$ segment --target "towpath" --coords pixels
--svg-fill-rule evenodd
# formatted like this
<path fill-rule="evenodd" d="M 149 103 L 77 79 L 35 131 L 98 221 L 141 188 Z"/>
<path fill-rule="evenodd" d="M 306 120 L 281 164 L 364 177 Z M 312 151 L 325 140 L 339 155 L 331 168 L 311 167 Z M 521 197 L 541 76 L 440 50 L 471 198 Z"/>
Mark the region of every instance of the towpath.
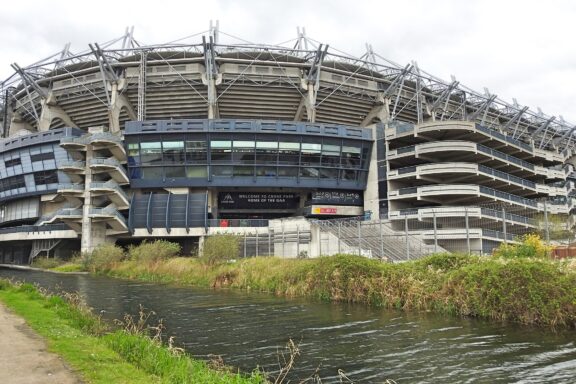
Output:
<path fill-rule="evenodd" d="M 10 312 L 0 302 L 0 383 L 7 384 L 75 384 L 83 382 L 69 369 L 65 366 L 60 357 L 55 354 L 48 352 L 45 341 L 28 327 L 24 320 Z"/>

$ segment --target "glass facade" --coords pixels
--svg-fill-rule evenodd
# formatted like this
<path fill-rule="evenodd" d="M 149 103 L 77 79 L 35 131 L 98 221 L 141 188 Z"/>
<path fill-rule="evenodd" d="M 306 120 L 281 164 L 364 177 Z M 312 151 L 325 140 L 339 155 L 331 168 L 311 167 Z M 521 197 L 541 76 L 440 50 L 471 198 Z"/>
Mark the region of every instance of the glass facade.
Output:
<path fill-rule="evenodd" d="M 244 180 L 248 183 L 275 185 L 275 180 L 310 181 L 319 180 L 332 181 L 336 187 L 341 182 L 357 184 L 359 188 L 365 187 L 371 143 L 367 141 L 342 138 L 295 135 L 213 135 L 191 135 L 187 137 L 172 138 L 177 135 L 126 136 L 129 171 L 130 178 L 137 183 L 155 180 L 163 182 L 172 181 L 171 185 L 198 185 L 212 183 L 217 186 L 222 178 L 233 178 L 237 181 Z"/>
<path fill-rule="evenodd" d="M 57 162 L 70 159 L 68 153 L 59 146 L 58 142 L 46 143 L 20 147 L 3 152 L 0 152 L 0 200 L 6 200 L 18 198 L 25 194 L 28 195 L 45 193 L 49 190 L 56 190 L 59 181 L 64 182 L 68 181 L 68 178 L 57 170 Z"/>

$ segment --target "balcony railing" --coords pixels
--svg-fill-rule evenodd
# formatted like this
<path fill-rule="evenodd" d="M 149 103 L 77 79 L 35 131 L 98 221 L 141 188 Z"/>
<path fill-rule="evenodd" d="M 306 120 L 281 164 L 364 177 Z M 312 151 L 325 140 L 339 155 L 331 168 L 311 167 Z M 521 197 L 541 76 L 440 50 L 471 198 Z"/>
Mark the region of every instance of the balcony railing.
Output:
<path fill-rule="evenodd" d="M 57 166 L 59 168 L 75 168 L 84 169 L 85 167 L 85 163 L 84 161 L 76 160 L 61 160 L 63 161 L 58 161 Z"/>
<path fill-rule="evenodd" d="M 129 201 L 129 199 L 127 195 L 124 191 L 120 186 L 120 185 L 113 181 L 108 181 L 106 182 L 94 182 L 90 184 L 90 189 L 104 190 L 113 190 L 121 196 L 127 201 Z"/>
<path fill-rule="evenodd" d="M 71 230 L 66 224 L 62 223 L 57 224 L 35 225 L 28 225 L 13 227 L 0 228 L 0 234 L 21 233 L 34 233 L 39 232 L 58 231 Z"/>
<path fill-rule="evenodd" d="M 113 208 L 92 208 L 89 212 L 90 217 L 91 216 L 103 216 L 114 217 L 118 219 L 120 221 L 126 226 L 127 226 L 126 220 L 124 216 L 117 210 Z"/>

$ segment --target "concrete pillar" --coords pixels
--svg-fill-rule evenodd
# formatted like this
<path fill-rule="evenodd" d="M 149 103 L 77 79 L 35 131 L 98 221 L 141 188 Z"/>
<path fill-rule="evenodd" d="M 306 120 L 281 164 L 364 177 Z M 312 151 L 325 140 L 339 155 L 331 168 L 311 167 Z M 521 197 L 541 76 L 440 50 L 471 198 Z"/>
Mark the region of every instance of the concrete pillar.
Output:
<path fill-rule="evenodd" d="M 92 197 L 90 189 L 90 185 L 92 181 L 92 171 L 88 165 L 85 171 L 85 182 L 84 199 L 82 223 L 81 252 L 84 253 L 90 253 L 100 245 L 105 243 L 107 239 L 106 236 L 106 223 L 94 223 L 90 217 L 90 212 L 93 207 L 92 201 Z M 93 151 L 91 146 L 87 146 L 86 155 L 86 164 L 88 164 L 93 157 Z"/>
<path fill-rule="evenodd" d="M 35 131 L 34 127 L 23 119 L 18 113 L 14 113 L 10 122 L 9 135 L 10 137 L 14 135 L 18 132 L 23 130 L 27 133 L 34 133 Z"/>
<path fill-rule="evenodd" d="M 123 94 L 118 93 L 125 87 L 125 79 L 121 79 L 116 82 L 110 83 L 109 86 L 111 90 L 110 94 L 109 121 L 109 131 L 114 133 L 119 132 L 121 128 L 119 120 L 122 109 L 125 108 L 131 120 L 137 120 L 137 115 L 128 98 Z"/>
<path fill-rule="evenodd" d="M 56 104 L 56 99 L 51 92 L 42 104 L 42 109 L 40 117 L 38 124 L 38 131 L 48 131 L 53 120 L 58 118 L 67 126 L 77 128 L 77 126 L 71 119 L 65 111 Z"/>
<path fill-rule="evenodd" d="M 371 220 L 376 220 L 380 218 L 379 198 L 378 179 L 378 157 L 376 140 L 374 140 L 370 157 L 370 163 L 368 171 L 366 190 L 364 192 L 364 210 L 372 212 Z M 377 137 L 376 125 L 372 125 L 373 138 Z"/>
<path fill-rule="evenodd" d="M 198 257 L 202 257 L 203 255 L 204 244 L 205 242 L 206 236 L 200 236 L 198 240 Z"/>

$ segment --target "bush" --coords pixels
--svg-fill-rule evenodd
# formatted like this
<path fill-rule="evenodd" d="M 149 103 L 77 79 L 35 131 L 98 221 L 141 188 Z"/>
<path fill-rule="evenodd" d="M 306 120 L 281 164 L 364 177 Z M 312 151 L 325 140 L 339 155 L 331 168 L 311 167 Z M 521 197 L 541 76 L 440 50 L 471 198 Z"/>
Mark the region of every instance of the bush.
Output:
<path fill-rule="evenodd" d="M 216 234 L 205 238 L 201 257 L 208 265 L 214 265 L 226 260 L 237 259 L 239 256 L 239 237 L 231 234 Z"/>
<path fill-rule="evenodd" d="M 415 261 L 415 265 L 422 265 L 427 268 L 431 268 L 435 270 L 439 270 L 446 271 L 456 269 L 471 263 L 475 261 L 475 257 L 466 254 L 450 253 L 437 253 L 423 258 L 419 260 Z"/>
<path fill-rule="evenodd" d="M 45 269 L 52 269 L 59 266 L 64 264 L 66 262 L 58 258 L 37 257 L 33 261 L 31 266 L 36 268 Z"/>
<path fill-rule="evenodd" d="M 82 263 L 84 264 L 85 268 L 92 272 L 109 270 L 117 263 L 122 261 L 125 257 L 124 252 L 122 248 L 113 244 L 108 243 L 101 245 L 90 254 L 84 255 Z"/>
<path fill-rule="evenodd" d="M 170 242 L 165 240 L 155 240 L 157 241 L 149 242 L 145 241 L 137 246 L 130 246 L 128 250 L 128 256 L 130 260 L 145 263 L 150 263 L 178 256 L 181 251 L 181 248 L 179 244 Z"/>
<path fill-rule="evenodd" d="M 495 257 L 508 258 L 545 258 L 549 257 L 552 248 L 546 245 L 537 234 L 528 234 L 523 237 L 520 244 L 503 243 L 495 250 L 493 254 Z"/>

